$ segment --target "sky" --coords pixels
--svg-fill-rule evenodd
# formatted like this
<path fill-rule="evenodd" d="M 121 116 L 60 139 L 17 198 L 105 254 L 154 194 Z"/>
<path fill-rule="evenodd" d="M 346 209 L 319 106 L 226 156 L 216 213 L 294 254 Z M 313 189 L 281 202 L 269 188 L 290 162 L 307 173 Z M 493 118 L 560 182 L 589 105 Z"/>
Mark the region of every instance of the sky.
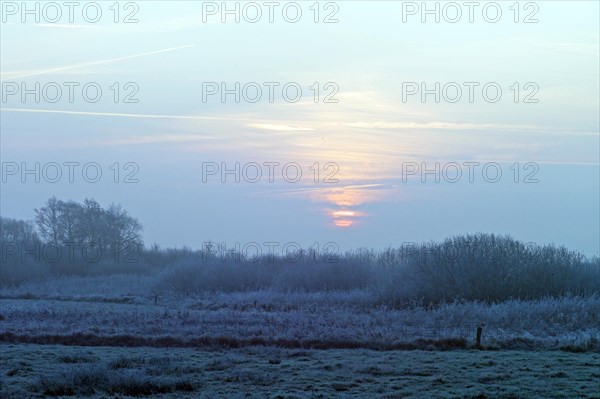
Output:
<path fill-rule="evenodd" d="M 92 197 L 105 206 L 118 202 L 143 224 L 145 244 L 199 248 L 208 240 L 235 245 L 278 243 L 278 249 L 289 243 L 338 250 L 398 246 L 407 242 L 426 242 L 466 233 L 508 234 L 524 242 L 553 243 L 598 256 L 600 249 L 599 3 L 595 1 L 482 2 L 472 9 L 459 2 L 423 2 L 373 1 L 226 2 L 209 2 L 175 1 L 79 2 L 72 10 L 60 2 L 20 2 L 2 1 L 0 30 L 1 130 L 2 185 L 0 215 L 27 220 L 51 196 L 79 201 Z"/>

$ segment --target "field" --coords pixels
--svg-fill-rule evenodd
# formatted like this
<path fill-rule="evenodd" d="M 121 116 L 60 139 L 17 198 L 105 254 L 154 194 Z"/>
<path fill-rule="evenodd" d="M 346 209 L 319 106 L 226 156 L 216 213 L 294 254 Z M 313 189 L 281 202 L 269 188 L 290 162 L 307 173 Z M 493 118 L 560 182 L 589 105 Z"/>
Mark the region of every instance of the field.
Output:
<path fill-rule="evenodd" d="M 376 351 L 360 349 L 346 350 L 301 350 L 255 347 L 232 349 L 87 347 L 21 344 L 1 344 L 3 398 L 69 394 L 93 397 L 128 395 L 142 396 L 160 393 L 162 398 L 228 397 L 309 398 L 350 397 L 401 398 L 599 398 L 600 353 L 577 354 L 555 351 L 481 351 L 469 350 L 447 351 Z"/>
<path fill-rule="evenodd" d="M 412 269 L 388 253 L 377 258 L 351 256 L 339 264 L 314 263 L 290 264 L 281 261 L 258 263 L 209 261 L 184 253 L 182 262 L 168 262 L 160 256 L 173 257 L 169 252 L 150 254 L 145 264 L 127 266 L 107 264 L 44 266 L 13 264 L 4 267 L 0 295 L 0 398 L 55 397 L 207 397 L 327 398 L 332 397 L 405 398 L 600 398 L 600 297 L 598 293 L 597 264 L 574 257 L 570 264 L 558 249 L 556 263 L 550 250 L 538 263 L 526 262 L 496 267 L 498 262 L 437 264 L 435 271 L 424 257 Z M 476 343 L 476 330 L 482 328 L 481 344 Z"/>
<path fill-rule="evenodd" d="M 575 351 L 600 351 L 600 296 L 551 298 L 530 301 L 515 300 L 496 303 L 460 302 L 438 305 L 434 307 L 410 306 L 394 308 L 379 303 L 366 291 L 277 292 L 272 290 L 175 296 L 151 295 L 142 276 L 69 277 L 30 283 L 2 290 L 0 336 L 4 342 L 39 343 L 59 343 L 77 345 L 211 346 L 215 345 L 235 347 L 262 344 L 293 348 L 343 349 L 348 348 L 393 349 L 464 349 L 472 346 L 477 326 L 483 326 L 482 346 L 489 349 L 559 349 Z"/>
<path fill-rule="evenodd" d="M 428 308 L 417 306 L 391 308 L 375 303 L 368 292 L 357 290 L 333 292 L 294 292 L 258 291 L 179 296 L 150 294 L 143 276 L 110 276 L 58 278 L 3 288 L 0 315 L 2 398 L 69 396 L 74 397 L 245 397 L 296 398 L 329 397 L 433 398 L 599 398 L 600 358 L 600 300 L 599 296 L 550 298 L 533 301 L 507 301 L 495 304 L 460 302 Z M 476 326 L 483 325 L 482 351 L 473 348 Z"/>

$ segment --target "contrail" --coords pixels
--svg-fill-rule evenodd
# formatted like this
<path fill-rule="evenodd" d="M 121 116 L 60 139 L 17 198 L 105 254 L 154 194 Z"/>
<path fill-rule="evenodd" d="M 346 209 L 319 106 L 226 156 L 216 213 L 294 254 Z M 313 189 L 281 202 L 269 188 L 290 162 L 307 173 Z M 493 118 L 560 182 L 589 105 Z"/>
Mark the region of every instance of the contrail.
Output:
<path fill-rule="evenodd" d="M 168 52 L 177 50 L 185 48 L 193 47 L 195 44 L 185 45 L 176 47 L 153 51 L 126 56 L 108 59 L 73 65 L 61 67 L 45 70 L 26 73 L 19 75 L 12 76 L 8 78 L 0 79 L 3 80 L 14 79 L 18 79 L 32 76 L 36 76 L 46 74 L 85 67 L 109 63 L 150 55 Z"/>
<path fill-rule="evenodd" d="M 6 108 L 0 107 L 0 112 L 41 113 L 88 116 L 111 117 L 116 117 L 158 119 L 172 119 L 195 120 L 210 120 L 229 121 L 254 122 L 257 120 L 246 117 L 230 116 L 232 115 L 222 117 L 214 116 L 192 115 L 175 115 L 153 114 L 142 114 L 124 113 L 102 112 L 78 111 L 42 109 L 12 108 Z"/>
<path fill-rule="evenodd" d="M 140 118 L 170 119 L 185 119 L 208 120 L 234 120 L 234 118 L 226 117 L 195 116 L 193 115 L 172 115 L 150 114 L 141 114 L 119 113 L 97 112 L 75 111 L 56 110 L 38 109 L 5 108 L 1 108 L 0 111 L 34 113 L 49 113 L 73 115 L 87 115 L 96 116 L 117 117 Z"/>
<path fill-rule="evenodd" d="M 319 191 L 329 191 L 344 190 L 363 189 L 380 188 L 388 186 L 391 187 L 391 184 L 383 183 L 373 183 L 371 184 L 357 184 L 344 186 L 326 187 L 309 187 L 297 189 L 272 190 L 269 192 L 282 193 L 299 193 Z"/>
<path fill-rule="evenodd" d="M 76 29 L 98 29 L 99 27 L 100 26 L 88 25 L 66 24 L 59 24 L 49 23 L 47 24 L 38 24 L 34 25 L 37 27 L 44 28 L 51 28 Z"/>

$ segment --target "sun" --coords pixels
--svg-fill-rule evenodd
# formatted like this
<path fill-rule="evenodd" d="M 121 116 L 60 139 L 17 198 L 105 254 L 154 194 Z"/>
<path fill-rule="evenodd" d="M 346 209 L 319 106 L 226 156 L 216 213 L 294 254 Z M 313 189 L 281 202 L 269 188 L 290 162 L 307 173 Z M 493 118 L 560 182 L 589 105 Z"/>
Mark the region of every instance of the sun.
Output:
<path fill-rule="evenodd" d="M 338 210 L 332 212 L 332 216 L 335 218 L 346 217 L 352 217 L 356 216 L 356 212 L 348 210 Z"/>
<path fill-rule="evenodd" d="M 343 219 L 337 219 L 335 220 L 334 221 L 334 225 L 337 227 L 349 227 L 353 225 L 355 221 Z"/>
<path fill-rule="evenodd" d="M 347 209 L 340 209 L 336 210 L 330 210 L 329 214 L 333 221 L 333 223 L 336 227 L 340 227 L 344 228 L 349 227 L 355 224 L 356 218 L 362 216 L 360 212 Z"/>

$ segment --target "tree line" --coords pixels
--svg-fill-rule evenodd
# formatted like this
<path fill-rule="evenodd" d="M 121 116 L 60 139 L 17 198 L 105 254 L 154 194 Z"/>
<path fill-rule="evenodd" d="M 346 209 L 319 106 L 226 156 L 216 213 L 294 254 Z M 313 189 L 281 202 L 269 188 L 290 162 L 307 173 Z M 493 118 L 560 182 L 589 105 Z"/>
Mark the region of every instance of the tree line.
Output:
<path fill-rule="evenodd" d="M 143 246 L 142 231 L 142 224 L 119 205 L 112 203 L 105 209 L 96 201 L 92 199 L 86 199 L 81 203 L 74 201 L 64 201 L 52 196 L 42 207 L 34 209 L 34 221 L 26 221 L 0 217 L 0 240 L 3 252 L 2 261 L 6 261 L 7 256 L 16 251 L 22 258 L 28 255 L 39 256 L 40 245 L 53 247 L 54 252 L 67 247 L 81 256 L 82 251 L 97 259 L 99 253 L 101 258 L 110 253 L 118 253 L 130 248 Z"/>
<path fill-rule="evenodd" d="M 459 235 L 440 242 L 416 243 L 381 250 L 361 249 L 331 256 L 300 249 L 296 254 L 272 254 L 259 256 L 215 250 L 212 243 L 200 250 L 170 248 L 162 249 L 155 244 L 145 249 L 143 243 L 140 222 L 118 205 L 112 204 L 103 209 L 95 200 L 87 199 L 82 202 L 64 201 L 52 197 L 42 207 L 35 209 L 33 222 L 0 217 L 0 242 L 1 246 L 0 285 L 14 284 L 51 275 L 79 275 L 125 273 L 155 274 L 159 286 L 177 293 L 213 291 L 279 290 L 284 291 L 319 291 L 360 290 L 373 293 L 382 302 L 397 305 L 417 300 L 426 303 L 448 302 L 460 299 L 494 301 L 512 298 L 529 299 L 551 296 L 597 294 L 600 290 L 600 257 L 590 258 L 562 246 L 525 243 L 505 235 L 483 234 Z M 64 255 L 57 262 L 54 248 Z"/>

